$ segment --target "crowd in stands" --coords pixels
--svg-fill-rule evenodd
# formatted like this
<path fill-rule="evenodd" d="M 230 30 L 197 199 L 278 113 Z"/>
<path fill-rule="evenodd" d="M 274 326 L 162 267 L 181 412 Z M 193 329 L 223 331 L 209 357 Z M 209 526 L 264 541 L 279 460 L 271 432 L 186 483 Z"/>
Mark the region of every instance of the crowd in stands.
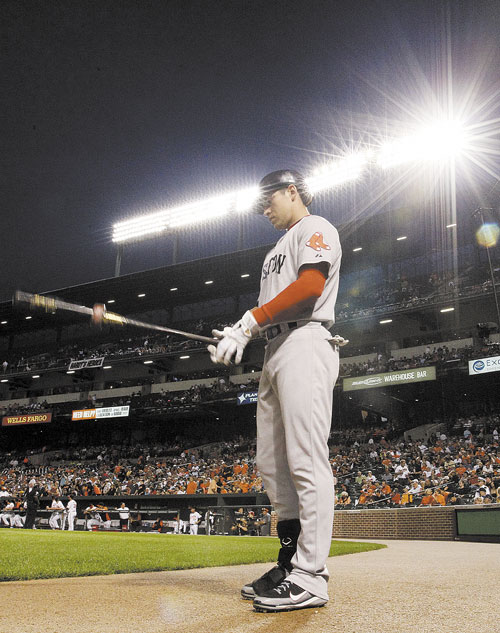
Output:
<path fill-rule="evenodd" d="M 445 345 L 431 347 L 427 346 L 424 352 L 410 357 L 404 356 L 398 359 L 378 352 L 374 357 L 359 363 L 341 363 L 340 376 L 357 376 L 401 370 L 407 370 L 432 365 L 440 367 L 466 363 L 472 359 L 480 357 L 495 356 L 500 354 L 500 344 L 492 344 L 476 349 L 471 346 L 459 348 L 450 348 Z"/>
<path fill-rule="evenodd" d="M 45 411 L 51 408 L 46 400 L 41 402 L 33 402 L 26 404 L 21 405 L 15 402 L 11 403 L 5 407 L 0 407 L 0 415 L 21 415 L 35 413 L 39 411 Z"/>
<path fill-rule="evenodd" d="M 398 359 L 379 353 L 372 358 L 360 363 L 342 363 L 340 375 L 345 376 L 357 376 L 369 374 L 417 368 L 424 366 L 433 365 L 441 366 L 442 364 L 457 361 L 465 362 L 471 359 L 474 354 L 474 350 L 472 347 L 456 348 L 449 348 L 445 345 L 431 348 L 428 346 L 424 353 L 410 357 L 404 356 Z"/>
<path fill-rule="evenodd" d="M 201 348 L 205 346 L 202 342 L 177 337 L 169 334 L 149 333 L 146 337 L 143 332 L 139 331 L 132 336 L 123 337 L 113 341 L 107 337 L 105 343 L 72 343 L 58 347 L 49 352 L 33 354 L 23 353 L 12 353 L 2 362 L 2 370 L 4 374 L 14 374 L 51 369 L 68 367 L 72 361 L 97 359 L 103 357 L 108 361 L 145 356 L 163 355 Z M 233 322 L 227 319 L 218 319 L 210 321 L 199 320 L 177 324 L 181 329 L 194 333 L 210 335 L 212 328 L 222 329 Z"/>
<path fill-rule="evenodd" d="M 166 446 L 148 446 L 144 445 L 124 446 L 115 445 L 73 449 L 67 449 L 51 456 L 51 465 L 33 467 L 25 457 L 16 454 L 4 455 L 0 461 L 0 496 L 16 496 L 23 495 L 30 480 L 35 477 L 47 496 L 65 496 L 69 494 L 79 496 L 110 495 L 114 496 L 149 495 L 254 493 L 262 491 L 262 482 L 255 468 L 255 440 L 240 438 L 230 443 L 223 442 L 204 447 L 183 449 L 176 443 Z"/>
<path fill-rule="evenodd" d="M 500 414 L 459 418 L 446 433 L 440 432 L 426 441 L 403 441 L 400 436 L 390 439 L 389 428 L 376 428 L 369 430 L 351 429 L 345 432 L 333 432 L 330 439 L 330 459 L 336 483 L 337 506 L 349 509 L 414 506 L 500 503 L 500 446 L 499 442 Z M 100 496 L 254 493 L 264 491 L 263 484 L 255 465 L 255 438 L 239 437 L 232 441 L 186 448 L 186 439 L 167 445 L 141 445 L 133 444 L 86 447 L 51 452 L 50 463 L 34 468 L 26 454 L 11 453 L 0 456 L 0 497 L 22 497 L 30 480 L 35 477 L 47 495 Z"/>
<path fill-rule="evenodd" d="M 500 503 L 500 446 L 499 441 L 500 415 L 459 418 L 448 433 L 440 432 L 429 441 L 388 441 L 380 428 L 364 443 L 359 442 L 355 432 L 348 435 L 348 441 L 337 435 L 331 449 L 333 454 L 332 465 L 337 482 L 336 491 L 338 506 L 346 508 L 400 507 L 405 506 L 450 505 Z"/>
<path fill-rule="evenodd" d="M 478 270 L 474 268 L 461 273 L 456 282 L 451 272 L 446 272 L 440 275 L 433 271 L 430 276 L 411 278 L 404 274 L 399 274 L 394 277 L 379 284 L 374 284 L 372 288 L 354 289 L 350 288 L 340 289 L 337 304 L 337 321 L 341 322 L 350 319 L 374 315 L 426 305 L 457 297 L 464 297 L 487 293 L 492 291 L 492 282 L 487 270 L 480 274 L 478 280 Z M 495 284 L 500 283 L 500 276 L 495 276 Z"/>
<path fill-rule="evenodd" d="M 373 357 L 357 363 L 341 362 L 340 369 L 340 377 L 356 376 L 401 370 L 407 370 L 432 365 L 440 367 L 464 364 L 474 358 L 500 354 L 500 344 L 494 343 L 475 349 L 471 346 L 459 348 L 450 348 L 445 345 L 427 346 L 423 353 L 407 357 L 395 358 L 387 354 L 375 353 Z M 228 391 L 238 391 L 239 387 L 229 382 L 225 368 L 214 367 L 209 369 L 178 375 L 169 375 L 166 381 L 173 382 L 219 377 L 217 384 L 210 386 L 200 384 L 183 391 L 172 393 L 163 391 L 160 395 L 140 398 L 140 392 L 134 393 L 131 397 L 111 400 L 107 397 L 106 404 L 110 406 L 116 405 L 133 404 L 139 408 L 166 409 L 174 407 L 191 405 L 219 398 Z M 11 415 L 30 413 L 49 408 L 48 402 L 38 402 L 22 405 L 12 402 L 0 410 L 0 414 Z M 53 389 L 53 393 L 86 391 L 92 388 L 92 384 L 84 383 L 80 386 L 76 385 Z M 124 380 L 117 382 L 116 387 L 141 386 L 141 381 L 137 379 L 128 381 Z M 59 405 L 51 408 L 54 414 L 62 413 L 69 406 Z M 251 381 L 244 388 L 257 388 L 258 383 Z M 152 379 L 144 379 L 144 383 L 152 384 Z M 91 407 L 96 403 L 91 402 L 87 405 Z"/>
<path fill-rule="evenodd" d="M 258 389 L 258 380 L 249 380 L 243 384 L 232 384 L 226 375 L 221 377 L 212 385 L 196 384 L 185 390 L 177 391 L 166 391 L 162 389 L 160 393 L 142 395 L 139 391 L 131 393 L 130 396 L 124 396 L 113 398 L 107 398 L 104 402 L 106 407 L 127 405 L 131 407 L 131 413 L 143 415 L 174 413 L 195 408 L 202 403 L 206 403 L 235 396 L 241 389 L 253 391 Z M 13 402 L 4 407 L 0 407 L 0 416 L 29 414 L 39 411 L 51 411 L 54 418 L 71 414 L 72 410 L 77 409 L 95 408 L 97 406 L 102 406 L 102 402 L 96 403 L 95 396 L 84 402 L 79 401 L 59 403 L 57 405 L 49 404 L 46 401 L 23 405 Z"/>
<path fill-rule="evenodd" d="M 126 397 L 106 398 L 105 406 L 131 406 L 136 413 L 157 413 L 176 412 L 195 407 L 200 404 L 228 397 L 232 394 L 236 395 L 241 389 L 254 390 L 258 388 L 258 380 L 249 380 L 244 385 L 231 384 L 227 375 L 221 374 L 222 369 L 216 368 L 178 376 L 169 376 L 171 383 L 181 380 L 195 380 L 218 376 L 217 382 L 211 385 L 197 384 L 185 390 L 172 392 L 163 390 L 159 394 L 141 395 L 140 390 Z M 440 367 L 464 364 L 474 358 L 500 354 L 499 344 L 493 344 L 477 350 L 471 347 L 449 348 L 445 345 L 432 347 L 428 346 L 423 353 L 409 357 L 404 356 L 398 359 L 381 353 L 376 354 L 371 358 L 358 363 L 340 362 L 340 377 L 359 376 L 401 370 L 408 370 L 431 365 Z M 23 405 L 13 402 L 0 409 L 0 415 L 18 415 L 50 409 L 54 416 L 70 413 L 73 408 L 92 408 L 96 406 L 95 398 L 86 403 L 78 402 L 78 406 L 71 402 L 50 405 L 45 401 Z M 137 380 L 131 381 L 131 386 L 137 386 Z M 117 386 L 127 386 L 121 383 Z"/>
<path fill-rule="evenodd" d="M 6 355 L 2 365 L 2 370 L 5 375 L 68 367 L 71 361 L 104 357 L 108 361 L 145 356 L 165 355 L 178 352 L 203 348 L 203 343 L 163 334 L 151 334 L 146 337 L 140 331 L 137 335 L 93 345 L 71 343 L 50 351 L 36 354 L 14 353 Z M 451 273 L 438 274 L 434 272 L 427 278 L 410 278 L 403 273 L 361 292 L 353 292 L 351 288 L 341 288 L 337 304 L 336 315 L 338 323 L 354 318 L 383 313 L 436 301 L 442 301 L 455 292 L 455 283 Z M 463 272 L 458 279 L 458 296 L 467 296 L 491 291 L 492 283 L 488 275 L 481 273 L 479 282 L 476 268 L 474 278 L 470 271 Z M 210 335 L 212 328 L 222 329 L 237 320 L 238 315 L 209 320 L 200 320 L 174 325 L 183 330 L 206 335 Z"/>

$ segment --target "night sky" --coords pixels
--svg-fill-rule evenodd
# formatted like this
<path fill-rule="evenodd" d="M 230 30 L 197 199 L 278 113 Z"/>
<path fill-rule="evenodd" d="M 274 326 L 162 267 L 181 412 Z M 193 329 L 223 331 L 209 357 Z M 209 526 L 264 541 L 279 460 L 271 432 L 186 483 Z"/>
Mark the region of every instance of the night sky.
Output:
<path fill-rule="evenodd" d="M 491 97 L 499 85 L 500 4 L 495 1 L 456 1 L 448 3 L 437 0 L 325 1 L 153 0 L 2 0 L 0 9 L 2 57 L 1 269 L 0 300 L 8 299 L 14 290 L 45 291 L 113 276 L 115 252 L 109 233 L 113 223 L 137 214 L 255 184 L 267 171 L 290 166 L 308 173 L 321 161 L 357 148 L 388 129 L 415 123 L 415 113 L 431 112 L 444 97 L 446 33 L 451 40 L 454 98 L 463 102 L 472 87 L 475 99 Z M 181 260 L 235 250 L 238 227 L 230 219 L 184 233 L 179 254 Z M 127 248 L 121 272 L 125 273 L 172 263 L 172 239 L 168 236 Z M 343 222 L 356 204 L 364 205 L 370 188 L 364 184 L 337 199 L 331 219 Z M 262 217 L 248 218 L 244 248 L 275 241 L 277 235 Z M 496 172 L 491 168 L 476 183 L 479 191 L 494 189 Z M 498 91 L 496 115 L 491 105 L 470 116 L 498 117 Z"/>

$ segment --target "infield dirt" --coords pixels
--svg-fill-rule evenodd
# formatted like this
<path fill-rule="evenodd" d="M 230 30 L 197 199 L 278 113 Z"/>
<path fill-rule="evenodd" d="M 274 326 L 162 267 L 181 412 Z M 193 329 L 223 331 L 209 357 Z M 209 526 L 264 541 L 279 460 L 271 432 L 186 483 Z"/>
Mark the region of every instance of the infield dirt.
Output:
<path fill-rule="evenodd" d="M 386 549 L 329 559 L 331 601 L 325 608 L 275 614 L 254 613 L 251 604 L 238 598 L 241 585 L 263 573 L 270 565 L 262 564 L 178 571 L 4 583 L 1 587 L 3 609 L 0 616 L 0 633 L 168 633 L 197 630 L 209 633 L 410 633 L 500 633 L 497 608 L 500 591 L 500 545 L 479 543 L 413 541 L 376 541 L 387 543 Z"/>

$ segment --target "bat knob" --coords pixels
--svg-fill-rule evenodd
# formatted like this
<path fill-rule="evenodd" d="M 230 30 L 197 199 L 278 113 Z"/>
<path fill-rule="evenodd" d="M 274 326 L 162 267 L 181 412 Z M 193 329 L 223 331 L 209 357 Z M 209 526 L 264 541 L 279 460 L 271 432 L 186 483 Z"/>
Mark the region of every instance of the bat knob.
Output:
<path fill-rule="evenodd" d="M 106 310 L 105 304 L 95 304 L 93 307 L 93 313 L 91 318 L 93 325 L 101 327 L 105 318 Z"/>

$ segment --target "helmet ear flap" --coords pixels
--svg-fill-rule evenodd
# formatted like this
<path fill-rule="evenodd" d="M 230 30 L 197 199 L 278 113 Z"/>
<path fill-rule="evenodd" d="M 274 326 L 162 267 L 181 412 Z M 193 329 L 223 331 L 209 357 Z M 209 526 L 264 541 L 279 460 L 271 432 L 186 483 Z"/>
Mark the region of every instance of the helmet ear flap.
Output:
<path fill-rule="evenodd" d="M 297 172 L 291 172 L 294 174 L 295 182 L 289 183 L 295 185 L 300 196 L 302 203 L 307 207 L 311 204 L 313 199 L 313 195 L 306 182 L 304 178 Z"/>
<path fill-rule="evenodd" d="M 297 187 L 298 190 L 302 200 L 303 204 L 307 207 L 311 204 L 313 199 L 313 195 L 306 183 L 304 182 L 302 185 Z"/>

